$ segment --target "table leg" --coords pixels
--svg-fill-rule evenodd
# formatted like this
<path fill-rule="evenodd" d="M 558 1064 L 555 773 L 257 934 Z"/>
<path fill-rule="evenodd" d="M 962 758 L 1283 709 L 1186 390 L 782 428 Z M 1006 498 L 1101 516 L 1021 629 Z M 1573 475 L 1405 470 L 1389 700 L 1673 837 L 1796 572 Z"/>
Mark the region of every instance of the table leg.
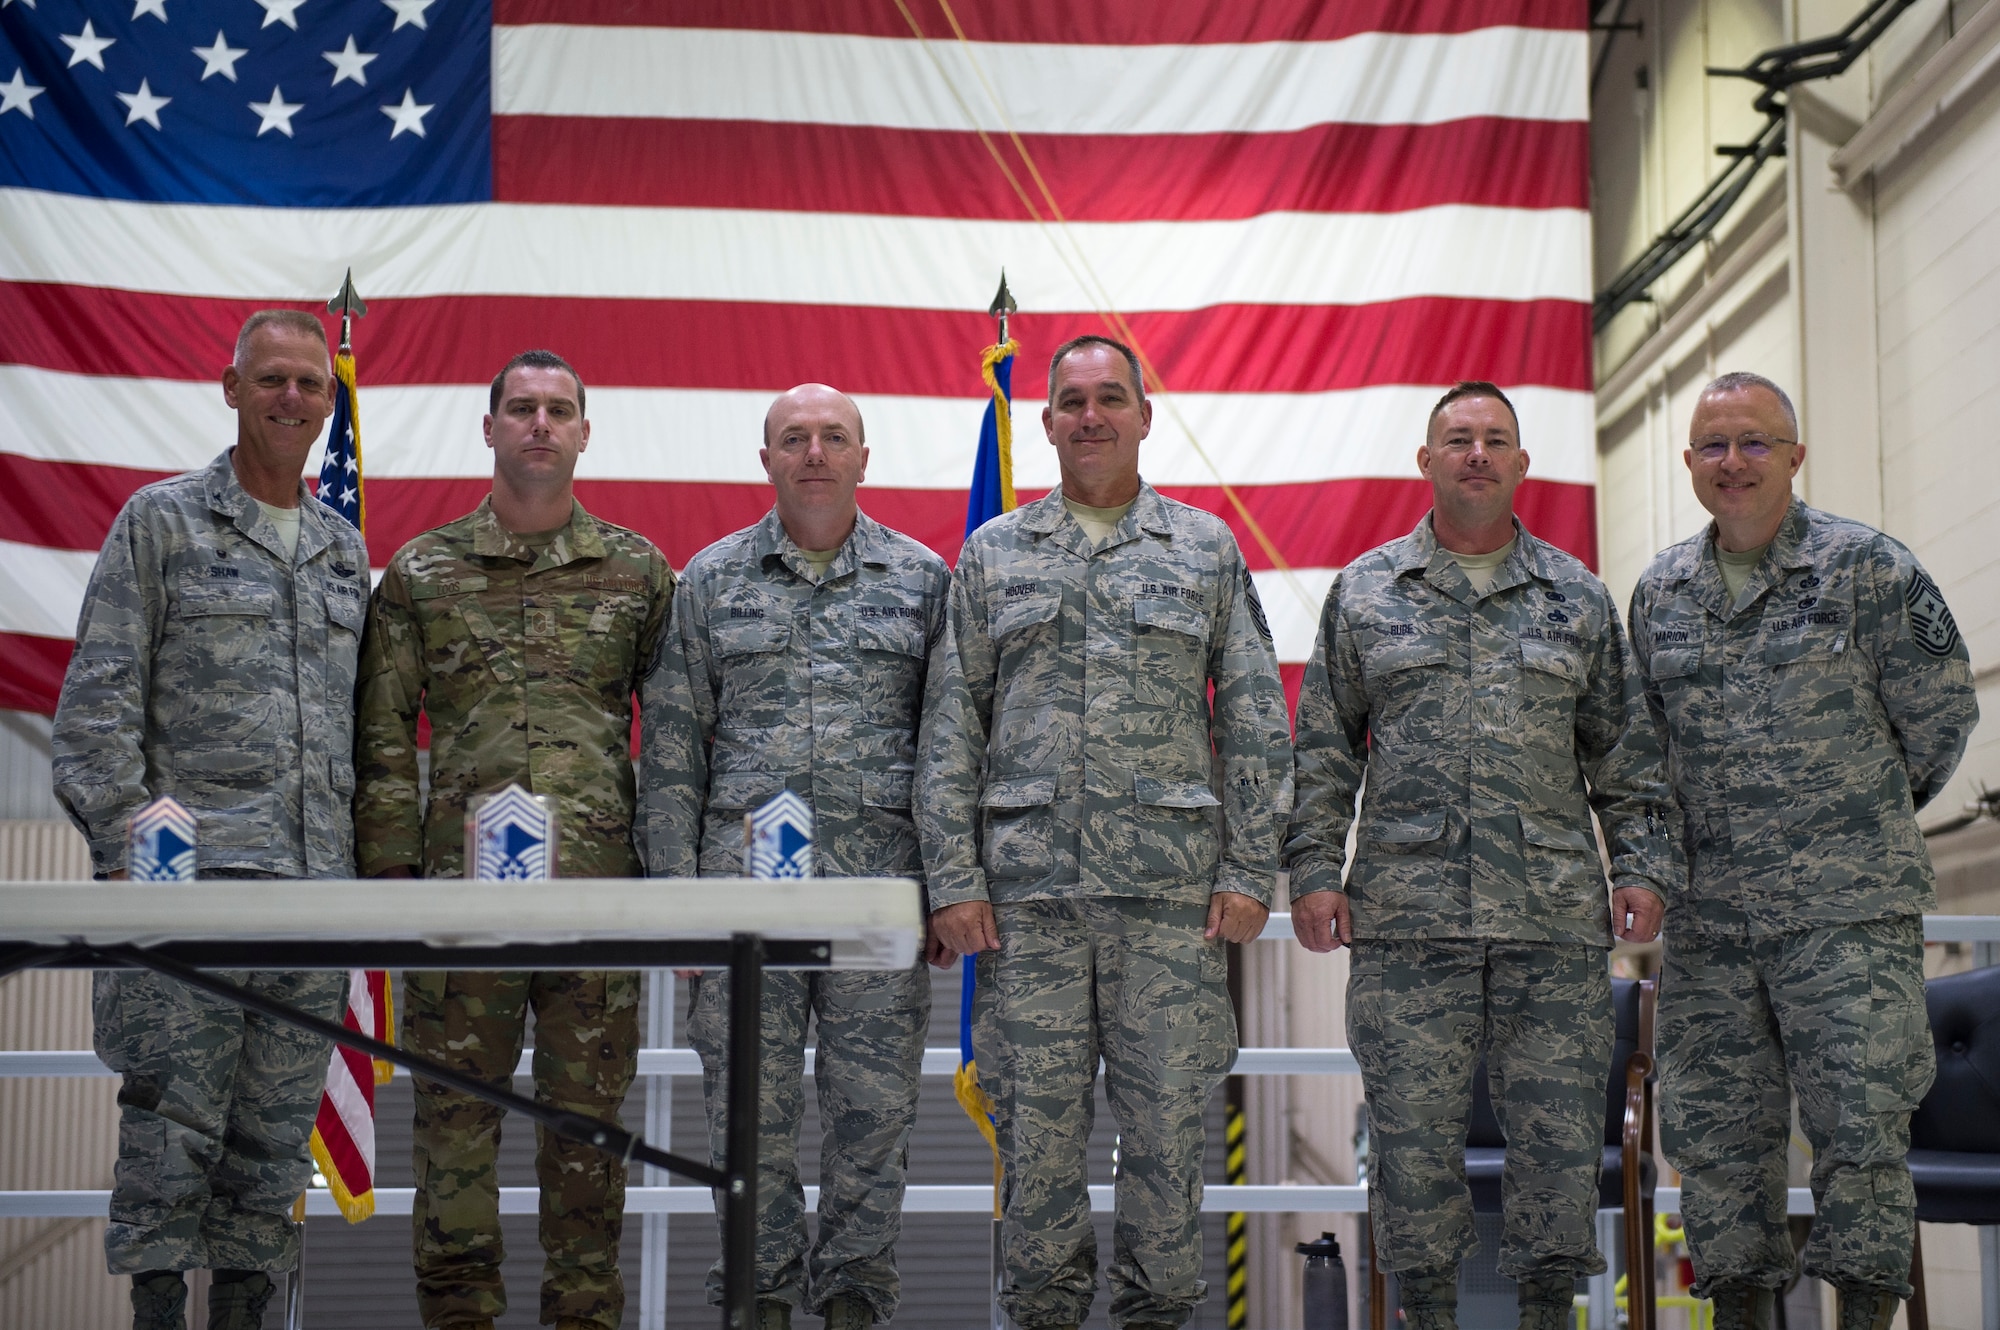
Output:
<path fill-rule="evenodd" d="M 757 1161 L 760 1120 L 761 1000 L 764 947 L 759 935 L 735 934 L 731 942 L 727 1157 L 724 1162 L 725 1184 L 724 1271 L 726 1330 L 754 1330 L 756 1323 Z"/>

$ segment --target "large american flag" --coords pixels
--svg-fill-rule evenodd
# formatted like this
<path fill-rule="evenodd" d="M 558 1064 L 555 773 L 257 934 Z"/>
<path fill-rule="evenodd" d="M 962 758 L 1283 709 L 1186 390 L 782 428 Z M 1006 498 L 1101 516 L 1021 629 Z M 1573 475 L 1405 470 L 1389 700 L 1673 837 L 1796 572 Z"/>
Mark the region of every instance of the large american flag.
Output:
<path fill-rule="evenodd" d="M 88 571 L 113 514 L 138 484 L 206 463 L 233 435 L 216 380 L 240 318 L 266 304 L 322 309 L 349 266 L 371 310 L 355 337 L 368 374 L 370 548 L 378 567 L 410 536 L 473 508 L 491 475 L 479 428 L 487 380 L 514 351 L 546 345 L 581 368 L 595 425 L 578 492 L 592 511 L 651 535 L 676 564 L 769 506 L 755 450 L 769 397 L 800 380 L 824 380 L 856 394 L 873 454 L 862 503 L 873 515 L 955 557 L 983 406 L 978 351 L 994 339 L 986 308 L 1003 268 L 1020 305 L 1016 472 L 1024 500 L 1054 484 L 1056 465 L 1036 422 L 1047 352 L 1071 334 L 1129 326 L 1166 387 L 1141 464 L 1153 484 L 1229 519 L 1251 563 L 1293 686 L 1334 569 L 1414 524 L 1429 502 L 1412 460 L 1429 403 L 1456 378 L 1493 378 L 1517 400 L 1535 469 L 1519 503 L 1533 529 L 1594 563 L 1585 5 L 1569 0 L 558 0 L 0 0 L 0 706 L 51 710 Z"/>

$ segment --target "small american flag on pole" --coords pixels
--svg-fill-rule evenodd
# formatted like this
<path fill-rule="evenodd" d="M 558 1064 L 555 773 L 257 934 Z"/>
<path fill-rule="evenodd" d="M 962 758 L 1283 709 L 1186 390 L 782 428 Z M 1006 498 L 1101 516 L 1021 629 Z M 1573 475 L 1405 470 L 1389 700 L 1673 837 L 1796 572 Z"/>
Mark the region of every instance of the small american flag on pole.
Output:
<path fill-rule="evenodd" d="M 390 1078 L 391 1065 L 345 1047 L 335 1046 L 310 1145 L 320 1173 L 348 1221 L 356 1224 L 374 1213 L 373 1176 L 375 1168 L 374 1090 Z M 350 269 L 340 291 L 327 306 L 341 318 L 340 342 L 335 359 L 335 407 L 327 432 L 317 497 L 365 534 L 365 508 L 355 364 L 352 346 L 352 319 L 367 313 L 355 290 Z M 394 1042 L 391 991 L 386 971 L 350 971 L 349 994 L 343 1022 L 347 1028 L 385 1042 Z"/>

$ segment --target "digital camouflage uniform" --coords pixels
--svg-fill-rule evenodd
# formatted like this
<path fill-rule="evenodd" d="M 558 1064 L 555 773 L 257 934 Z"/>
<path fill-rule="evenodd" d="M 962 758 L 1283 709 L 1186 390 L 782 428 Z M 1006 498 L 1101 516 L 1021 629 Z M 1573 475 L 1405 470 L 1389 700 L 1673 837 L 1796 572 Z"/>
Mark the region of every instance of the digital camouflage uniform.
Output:
<path fill-rule="evenodd" d="M 500 526 L 488 498 L 472 515 L 416 537 L 394 556 L 371 603 L 358 709 L 360 787 L 354 808 L 361 872 L 370 876 L 404 865 L 432 878 L 462 876 L 465 808 L 471 797 L 515 784 L 554 799 L 559 815 L 559 873 L 570 877 L 633 877 L 641 872 L 633 843 L 632 697 L 661 637 L 673 585 L 672 572 L 650 541 L 573 507 L 569 524 L 540 553 Z M 636 1070 L 639 978 L 635 972 L 409 972 L 405 974 L 404 1038 L 413 1051 L 506 1086 L 520 1054 L 526 1009 L 536 1012 L 535 1086 L 538 1101 L 614 1120 Z M 427 1327 L 502 1314 L 506 1308 L 495 1162 L 503 1110 L 418 1077 L 413 1150 L 417 1184 L 412 1230 L 419 1308 Z M 618 1263 L 626 1170 L 618 1160 L 537 1128 L 537 1174 L 541 1185 L 542 1319 L 577 1318 L 613 1330 L 622 1316 L 623 1288 Z M 416 728 L 420 708 L 431 724 L 428 802 L 419 806 Z"/>
<path fill-rule="evenodd" d="M 205 468 L 138 490 L 114 522 L 89 584 L 53 728 L 56 796 L 87 840 L 97 876 L 124 869 L 128 818 L 152 800 L 170 794 L 196 814 L 198 877 L 341 879 L 352 875 L 352 697 L 369 574 L 360 534 L 301 488 L 299 545 L 289 556 L 274 524 L 236 480 L 229 451 Z M 330 1057 L 327 1041 L 142 971 L 111 971 L 93 980 L 94 1045 L 108 1066 L 121 1073 L 119 1152 L 105 1248 L 112 1274 L 207 1268 L 274 1270 L 294 1267 L 299 1253 L 289 1211 L 310 1178 L 309 1138 Z M 336 1019 L 346 997 L 344 972 L 238 972 L 229 980 L 325 1018 Z"/>
<path fill-rule="evenodd" d="M 1707 531 L 1656 556 L 1633 592 L 1631 630 L 1650 705 L 1667 733 L 1670 778 L 1683 811 L 1691 883 L 1673 901 L 1660 1003 L 1663 1146 L 1683 1177 L 1683 1210 L 1700 1289 L 1722 1282 L 1778 1286 L 1794 1268 L 1785 1201 L 1791 1094 L 1812 1153 L 1817 1216 L 1802 1261 L 1806 1273 L 1839 1285 L 1885 1288 L 1907 1297 L 1915 1198 L 1906 1163 L 1910 1117 L 1936 1070 L 1924 999 L 1921 913 L 1935 905 L 1933 871 L 1914 813 L 1942 789 L 1962 756 L 1978 714 L 1966 649 L 1936 587 L 1904 546 L 1869 527 L 1793 502 L 1768 552 L 1731 605 Z"/>
<path fill-rule="evenodd" d="M 813 808 L 818 874 L 922 877 L 910 805 L 916 741 L 929 647 L 943 631 L 948 571 L 936 554 L 863 515 L 819 582 L 774 512 L 697 554 L 682 574 L 660 667 L 644 686 L 642 794 L 649 872 L 661 876 L 742 875 L 743 815 L 790 787 Z M 894 1258 L 930 1003 L 930 986 L 922 961 L 903 973 L 771 971 L 763 979 L 757 1296 L 818 1312 L 830 1297 L 859 1298 L 884 1322 L 895 1314 L 900 1287 Z M 726 975 L 697 978 L 687 1035 L 702 1057 L 711 1151 L 719 1168 L 727 1146 L 728 1003 Z M 816 1241 L 809 1246 L 797 1152 L 803 1105 L 803 1058 L 809 1017 L 817 1019 L 816 1085 L 824 1128 Z M 709 1275 L 709 1298 L 722 1302 L 720 1264 Z"/>
<path fill-rule="evenodd" d="M 1478 1247 L 1463 1160 L 1477 1060 L 1486 1054 L 1495 1108 L 1508 1137 L 1500 1272 L 1512 1278 L 1576 1277 L 1604 1270 L 1593 1232 L 1613 1024 L 1606 950 L 1612 941 L 1605 880 L 1590 818 L 1600 818 L 1616 884 L 1662 893 L 1679 874 L 1660 748 L 1610 595 L 1580 562 L 1518 527 L 1517 542 L 1484 594 L 1476 593 L 1425 517 L 1412 533 L 1357 558 L 1330 588 L 1300 699 L 1296 736 L 1298 799 L 1286 852 L 1293 898 L 1338 889 L 1356 793 L 1367 779 L 1350 882 L 1354 941 L 1348 992 L 1349 1039 L 1363 1072 L 1371 1134 L 1371 1220 L 1382 1265 L 1397 1272 L 1451 1271 Z"/>
<path fill-rule="evenodd" d="M 1287 715 L 1268 628 L 1242 556 L 1223 522 L 1145 487 L 1109 537 L 1094 543 L 1055 494 L 984 524 L 966 542 L 953 577 L 947 628 L 932 660 L 922 737 L 917 812 L 932 908 L 990 899 L 997 915 L 1000 949 L 978 954 L 974 1046 L 983 1084 L 995 1098 L 1003 1164 L 1005 1310 L 1026 1330 L 1083 1322 L 1092 1299 L 1097 1257 L 1084 1178 L 1098 1057 L 1121 1138 L 1111 1283 L 1113 1323 L 1184 1323 L 1201 1298 L 1202 1112 L 1237 1051 L 1223 942 L 1202 938 L 1211 893 L 1233 890 L 1269 905 L 1291 790 Z"/>

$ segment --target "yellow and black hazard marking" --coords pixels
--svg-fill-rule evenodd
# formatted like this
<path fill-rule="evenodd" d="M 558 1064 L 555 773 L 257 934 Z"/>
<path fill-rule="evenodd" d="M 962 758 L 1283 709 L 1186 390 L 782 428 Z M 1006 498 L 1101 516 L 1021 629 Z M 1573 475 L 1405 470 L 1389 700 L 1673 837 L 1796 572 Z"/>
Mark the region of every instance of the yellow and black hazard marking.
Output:
<path fill-rule="evenodd" d="M 1245 1330 L 1248 1324 L 1247 1269 L 1247 1215 L 1241 1212 L 1231 1212 L 1226 1215 L 1226 1275 L 1227 1301 L 1226 1324 L 1229 1330 Z M 1226 1108 L 1225 1147 L 1225 1180 L 1231 1186 L 1243 1184 L 1246 1176 L 1245 1121 L 1241 1107 L 1232 1102 Z"/>

